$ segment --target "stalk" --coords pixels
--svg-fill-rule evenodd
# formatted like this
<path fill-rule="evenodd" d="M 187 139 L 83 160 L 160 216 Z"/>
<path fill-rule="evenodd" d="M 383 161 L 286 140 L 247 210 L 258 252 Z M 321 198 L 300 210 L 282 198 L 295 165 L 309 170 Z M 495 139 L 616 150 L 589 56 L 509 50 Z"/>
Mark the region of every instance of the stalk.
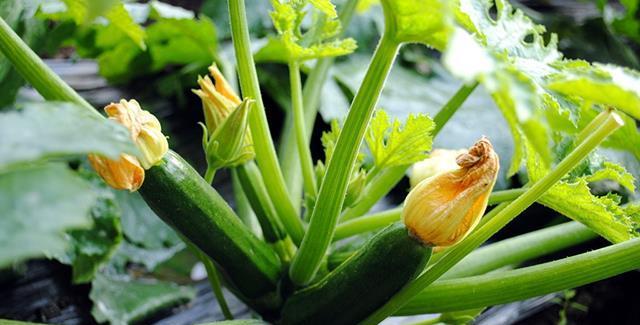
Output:
<path fill-rule="evenodd" d="M 89 103 L 76 92 L 48 67 L 22 40 L 0 16 L 0 50 L 27 81 L 48 101 L 61 101 L 72 102 L 84 107 L 89 111 L 98 116 L 102 116 L 99 112 L 94 109 Z"/>
<path fill-rule="evenodd" d="M 625 242 L 555 261 L 519 269 L 451 280 L 438 281 L 420 293 L 397 313 L 403 315 L 453 311 L 489 306 L 511 302 L 547 294 L 587 284 L 640 268 L 640 239 L 636 238 Z"/>
<path fill-rule="evenodd" d="M 400 44 L 391 37 L 383 36 L 375 52 L 363 82 L 353 102 L 331 159 L 328 163 L 327 169 L 312 213 L 308 230 L 292 263 L 290 271 L 290 277 L 295 284 L 302 285 L 309 283 L 313 278 L 319 267 L 331 242 L 335 228 L 344 200 L 351 171 L 355 163 L 357 154 L 363 139 L 366 128 L 371 118 L 374 108 L 399 48 Z"/>
<path fill-rule="evenodd" d="M 232 320 L 233 316 L 230 310 L 223 293 L 221 283 L 220 277 L 218 272 L 214 265 L 208 257 L 196 247 L 192 244 L 188 244 L 192 251 L 203 264 L 205 268 L 210 285 L 218 303 L 221 310 L 226 320 Z"/>
<path fill-rule="evenodd" d="M 306 194 L 315 197 L 317 193 L 316 177 L 315 175 L 311 153 L 307 143 L 308 143 L 307 131 L 304 118 L 304 112 L 300 74 L 299 62 L 291 62 L 289 65 L 289 70 L 291 89 L 292 111 L 293 109 L 295 135 L 298 151 L 299 160 L 301 165 L 304 182 L 304 186 Z"/>
<path fill-rule="evenodd" d="M 475 89 L 478 85 L 478 82 L 475 82 L 471 85 L 463 85 L 445 105 L 441 109 L 436 115 L 433 120 L 435 124 L 435 127 L 433 132 L 434 136 L 439 133 L 453 115 L 466 100 L 469 96 Z"/>
<path fill-rule="evenodd" d="M 408 166 L 399 166 L 397 167 L 392 167 L 385 170 L 376 177 L 364 189 L 362 194 L 356 203 L 351 207 L 346 209 L 343 213 L 341 219 L 343 221 L 347 221 L 361 216 L 368 212 L 378 201 L 388 194 L 390 190 L 397 185 L 404 176 Z"/>
<path fill-rule="evenodd" d="M 265 183 L 269 184 L 268 193 L 287 231 L 295 243 L 300 243 L 304 234 L 304 229 L 301 221 L 287 191 L 282 172 L 279 166 L 273 142 L 272 142 L 264 105 L 261 94 L 254 62 L 250 47 L 250 40 L 246 16 L 245 4 L 243 0 L 229 0 L 228 4 L 233 42 L 236 56 L 239 79 L 243 95 L 254 99 L 256 103 L 249 116 L 249 122 L 253 138 L 257 161 Z"/>
<path fill-rule="evenodd" d="M 304 122 L 307 131 L 309 131 L 305 140 L 308 147 L 318 110 L 322 88 L 328 75 L 329 70 L 335 61 L 335 57 L 319 58 L 314 67 L 309 74 L 304 85 L 303 92 Z M 300 181 L 301 175 L 301 167 L 295 158 L 296 143 L 293 136 L 294 129 L 293 124 L 293 114 L 289 113 L 285 121 L 285 125 L 280 138 L 279 155 L 280 162 L 283 170 L 285 181 L 291 197 L 294 202 L 299 202 L 302 195 L 302 189 Z M 353 16 L 358 0 L 348 0 L 342 7 L 339 13 L 339 19 L 342 26 L 342 30 L 337 36 L 338 38 L 343 36 Z"/>
<path fill-rule="evenodd" d="M 478 248 L 445 273 L 439 280 L 465 277 L 483 274 L 509 265 L 516 265 L 528 260 L 544 256 L 598 237 L 598 235 L 579 222 L 572 221 L 558 225 L 545 228 L 510 238 Z"/>
<path fill-rule="evenodd" d="M 549 188 L 562 178 L 578 164 L 609 135 L 625 123 L 620 118 L 616 113 L 609 112 L 607 119 L 590 135 L 581 143 L 548 174 L 530 187 L 524 193 L 511 203 L 483 226 L 471 234 L 459 244 L 451 248 L 449 252 L 414 281 L 405 287 L 393 297 L 381 308 L 365 320 L 363 324 L 376 324 L 395 312 L 413 297 L 436 280 L 463 258 L 489 238 L 537 200 Z"/>

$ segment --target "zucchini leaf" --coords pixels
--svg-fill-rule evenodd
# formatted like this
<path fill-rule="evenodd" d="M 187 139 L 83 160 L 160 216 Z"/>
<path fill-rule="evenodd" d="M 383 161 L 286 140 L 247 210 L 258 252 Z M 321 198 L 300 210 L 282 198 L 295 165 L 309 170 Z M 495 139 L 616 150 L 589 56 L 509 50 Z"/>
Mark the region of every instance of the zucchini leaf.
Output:
<path fill-rule="evenodd" d="M 35 257 L 61 255 L 68 249 L 69 242 L 64 232 L 73 229 L 86 229 L 92 226 L 92 222 L 89 213 L 97 198 L 90 184 L 69 169 L 63 164 L 50 164 L 25 166 L 0 173 L 0 229 L 0 269 L 25 259 Z"/>
<path fill-rule="evenodd" d="M 136 155 L 138 151 L 132 142 L 128 132 L 126 128 L 113 121 L 106 121 L 90 113 L 84 108 L 73 104 L 56 102 L 32 103 L 24 104 L 24 109 L 0 114 L 0 170 L 16 164 L 32 161 L 54 158 L 64 158 L 81 156 L 91 153 L 98 153 L 115 159 L 123 152 Z"/>
<path fill-rule="evenodd" d="M 581 107 L 599 104 L 611 105 L 635 117 L 640 113 L 638 72 L 608 65 L 590 64 L 584 61 L 565 60 L 557 48 L 557 37 L 553 34 L 546 38 L 544 26 L 536 24 L 521 11 L 515 9 L 505 0 L 460 0 L 456 18 L 462 29 L 457 29 L 450 41 L 444 56 L 444 62 L 453 74 L 467 81 L 479 80 L 491 94 L 510 126 L 515 145 L 514 159 L 507 175 L 513 175 L 518 171 L 525 156 L 525 141 L 535 145 L 539 150 L 547 150 L 537 140 L 541 134 L 530 132 L 538 128 L 527 128 L 528 123 L 559 123 L 555 121 L 543 121 L 544 116 L 552 115 L 568 124 L 579 125 Z M 540 158 L 549 164 L 552 158 L 550 154 L 540 151 Z M 495 19 L 489 14 L 495 4 L 497 15 Z"/>
<path fill-rule="evenodd" d="M 66 233 L 70 246 L 65 253 L 56 256 L 57 260 L 72 266 L 73 276 L 73 283 L 89 283 L 94 277 L 99 269 L 109 261 L 119 246 L 123 237 L 120 222 L 120 210 L 112 192 L 96 174 L 82 166 L 78 173 L 92 185 L 91 191 L 96 194 L 97 198 L 89 213 L 93 221 L 93 225 L 90 229 L 71 230 Z"/>
<path fill-rule="evenodd" d="M 90 296 L 94 303 L 92 314 L 99 323 L 108 321 L 112 324 L 128 324 L 142 320 L 159 310 L 191 300 L 195 297 L 195 289 L 176 285 L 171 283 L 153 280 L 132 279 L 125 276 L 98 274 L 93 281 Z"/>
<path fill-rule="evenodd" d="M 256 61 L 274 61 L 278 62 L 301 61 L 326 57 L 340 56 L 352 53 L 356 47 L 355 41 L 351 38 L 341 39 L 333 39 L 342 28 L 335 12 L 335 7 L 327 0 L 318 0 L 308 1 L 319 11 L 312 11 L 312 27 L 304 32 L 302 26 L 304 18 L 309 12 L 306 8 L 307 0 L 272 0 L 273 9 L 271 16 L 275 29 L 278 33 L 278 37 L 271 37 L 265 46 L 256 53 Z"/>
<path fill-rule="evenodd" d="M 621 242 L 639 235 L 637 231 L 638 217 L 633 206 L 620 207 L 620 197 L 614 194 L 609 194 L 602 196 L 593 195 L 588 183 L 608 179 L 618 182 L 632 191 L 635 189 L 633 177 L 622 167 L 610 162 L 592 163 L 592 157 L 578 167 L 579 173 L 573 173 L 548 189 L 538 202 L 562 214 L 567 217 L 584 224 L 600 235 L 613 243 Z M 540 179 L 550 172 L 550 168 L 540 159 L 533 146 L 527 146 L 527 169 L 530 180 L 534 182 Z M 598 169 L 595 165 L 599 165 Z"/>
<path fill-rule="evenodd" d="M 379 168 L 385 168 L 398 166 L 409 165 L 427 158 L 427 152 L 431 149 L 432 143 L 432 139 L 431 132 L 434 127 L 434 123 L 428 116 L 420 114 L 410 114 L 403 126 L 397 118 L 392 121 L 384 110 L 378 110 L 372 120 L 365 136 L 366 141 L 374 160 L 375 165 Z"/>

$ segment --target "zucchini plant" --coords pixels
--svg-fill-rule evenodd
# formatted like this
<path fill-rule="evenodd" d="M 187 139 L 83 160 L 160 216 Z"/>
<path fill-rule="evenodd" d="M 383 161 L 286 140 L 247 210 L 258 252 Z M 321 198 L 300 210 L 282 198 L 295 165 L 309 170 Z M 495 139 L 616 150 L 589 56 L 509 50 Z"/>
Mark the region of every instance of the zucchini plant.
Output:
<path fill-rule="evenodd" d="M 606 180 L 635 195 L 636 180 L 623 166 L 597 152 L 602 148 L 621 150 L 640 160 L 640 136 L 635 121 L 640 118 L 640 73 L 625 67 L 564 58 L 555 37 L 505 0 L 381 0 L 385 26 L 346 116 L 323 133 L 324 160 L 313 162 L 310 142 L 322 92 L 337 57 L 352 55 L 358 43 L 343 34 L 359 7 L 364 10 L 372 1 L 345 0 L 338 9 L 328 0 L 271 0 L 274 34 L 255 56 L 285 65 L 288 70 L 290 108 L 280 147 L 276 150 L 254 60 L 247 16 L 254 15 L 241 0 L 227 1 L 236 72 L 218 56 L 192 92 L 203 102 L 202 147 L 208 168 L 201 174 L 169 146 L 158 119 L 133 100 L 121 100 L 106 107 L 107 119 L 60 78 L 29 47 L 4 20 L 0 18 L 0 50 L 25 80 L 49 102 L 66 102 L 53 114 L 45 104 L 32 104 L 19 112 L 0 113 L 0 212 L 16 219 L 19 210 L 9 199 L 8 193 L 36 186 L 34 176 L 57 177 L 65 187 L 73 188 L 71 205 L 95 199 L 82 191 L 85 184 L 68 175 L 77 168 L 63 159 L 71 155 L 89 158 L 84 173 L 96 174 L 113 189 L 139 191 L 145 202 L 205 265 L 211 285 L 226 316 L 232 318 L 220 289 L 223 285 L 256 312 L 256 318 L 279 324 L 376 324 L 391 316 L 438 313 L 443 323 L 472 311 L 475 316 L 486 307 L 581 286 L 640 267 L 640 204 L 612 193 L 596 195 L 592 186 Z M 402 121 L 376 106 L 398 53 L 407 44 L 419 44 L 439 53 L 442 66 L 463 84 L 434 117 L 413 113 Z M 512 158 L 504 163 L 508 178 L 519 174 L 525 186 L 498 191 L 493 189 L 500 176 L 500 158 L 486 136 L 464 149 L 432 151 L 433 140 L 472 93 L 480 87 L 488 93 L 509 126 L 514 145 Z M 40 113 L 67 117 L 101 131 L 88 133 L 86 146 L 38 145 L 38 139 L 21 138 L 20 127 L 49 129 Z M 479 247 L 536 201 L 573 221 Z M 240 217 L 211 184 L 221 168 L 230 170 L 258 223 Z M 612 244 L 606 247 L 549 262 L 518 268 L 519 264 L 601 236 Z M 409 170 L 412 186 L 401 206 L 369 215 L 372 206 L 394 189 Z M 123 26 L 121 2 L 111 1 L 96 13 Z M 26 250 L 0 257 L 0 267 L 26 258 L 47 254 L 47 250 Z M 10 237 L 11 218 L 0 220 L 0 240 L 29 240 Z M 87 226 L 71 214 L 55 231 Z M 143 50 L 145 41 L 137 27 L 129 31 Z M 48 136 L 63 142 L 68 134 L 54 128 Z M 55 247 L 63 244 L 61 239 L 50 234 Z"/>

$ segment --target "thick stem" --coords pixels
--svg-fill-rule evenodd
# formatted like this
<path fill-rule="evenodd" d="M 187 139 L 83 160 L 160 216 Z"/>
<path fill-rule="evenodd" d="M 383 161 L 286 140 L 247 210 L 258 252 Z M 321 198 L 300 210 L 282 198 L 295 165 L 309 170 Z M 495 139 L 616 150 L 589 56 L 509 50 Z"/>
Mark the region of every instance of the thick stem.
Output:
<path fill-rule="evenodd" d="M 20 73 L 46 100 L 53 101 L 63 101 L 72 102 L 86 108 L 93 113 L 102 117 L 102 115 L 98 112 L 85 100 L 48 67 L 21 39 L 0 16 L 0 50 Z"/>
<path fill-rule="evenodd" d="M 443 275 L 439 280 L 465 277 L 483 274 L 509 265 L 514 265 L 576 245 L 598 237 L 592 230 L 578 222 L 573 221 L 549 227 L 507 239 L 481 247 L 475 250 Z"/>
<path fill-rule="evenodd" d="M 397 313 L 404 315 L 454 311 L 496 305 L 538 296 L 576 287 L 611 277 L 629 271 L 640 268 L 640 239 L 636 238 L 628 241 L 574 256 L 551 262 L 514 270 L 492 273 L 484 275 L 450 280 L 438 281 L 415 297 Z"/>
<path fill-rule="evenodd" d="M 235 200 L 235 209 L 239 217 L 246 226 L 258 237 L 262 239 L 263 237 L 261 226 L 250 204 L 246 195 L 243 190 L 242 185 L 239 178 L 237 168 L 231 169 L 231 174 L 234 198 Z"/>
<path fill-rule="evenodd" d="M 475 82 L 471 85 L 463 85 L 445 105 L 441 109 L 434 118 L 435 127 L 433 133 L 434 137 L 439 133 L 449 120 L 475 89 L 479 83 Z"/>
<path fill-rule="evenodd" d="M 329 70 L 335 61 L 335 57 L 319 58 L 314 67 L 308 75 L 303 90 L 303 96 L 304 118 L 306 130 L 308 130 L 306 142 L 308 146 L 317 115 L 323 85 L 327 78 Z M 291 197 L 294 202 L 300 202 L 302 195 L 302 187 L 300 182 L 301 174 L 301 168 L 293 153 L 296 151 L 296 144 L 293 134 L 294 130 L 293 125 L 293 114 L 289 113 L 285 121 L 285 126 L 280 138 L 279 155 L 280 162 L 283 170 L 285 181 Z M 342 32 L 336 37 L 342 37 L 353 16 L 356 7 L 359 0 L 347 0 L 345 4 L 339 9 L 339 17 L 342 27 Z"/>
<path fill-rule="evenodd" d="M 304 186 L 306 194 L 315 197 L 317 193 L 316 179 L 310 150 L 307 143 L 307 133 L 304 118 L 304 111 L 302 93 L 302 88 L 300 76 L 299 62 L 290 62 L 289 69 L 291 89 L 292 111 L 293 109 L 295 135 L 298 151 L 299 160 L 301 165 L 304 182 Z"/>
<path fill-rule="evenodd" d="M 398 42 L 383 35 L 370 64 L 361 87 L 355 97 L 348 114 L 331 159 L 328 163 L 327 169 L 312 213 L 308 230 L 292 263 L 290 271 L 290 277 L 295 284 L 302 285 L 309 283 L 317 271 L 332 239 L 336 224 L 342 208 L 350 176 L 367 127 L 387 76 L 391 68 L 400 45 Z"/>
<path fill-rule="evenodd" d="M 246 10 L 244 0 L 229 0 L 228 4 L 233 42 L 234 45 L 241 88 L 244 96 L 254 99 L 256 103 L 250 114 L 249 121 L 256 153 L 256 159 L 265 182 L 269 184 L 268 192 L 282 222 L 295 243 L 300 243 L 304 234 L 304 228 L 287 191 L 281 169 L 280 169 L 269 129 L 254 62 L 250 47 L 250 40 L 246 16 Z"/>
<path fill-rule="evenodd" d="M 513 219 L 545 193 L 547 189 L 556 183 L 578 164 L 609 135 L 625 123 L 620 118 L 616 113 L 611 113 L 601 126 L 581 143 L 547 175 L 534 184 L 524 193 L 506 207 L 479 229 L 472 233 L 462 242 L 451 248 L 449 252 L 414 281 L 405 287 L 393 297 L 381 308 L 365 320 L 363 324 L 376 324 L 394 313 L 408 301 L 436 280 L 467 255 Z"/>

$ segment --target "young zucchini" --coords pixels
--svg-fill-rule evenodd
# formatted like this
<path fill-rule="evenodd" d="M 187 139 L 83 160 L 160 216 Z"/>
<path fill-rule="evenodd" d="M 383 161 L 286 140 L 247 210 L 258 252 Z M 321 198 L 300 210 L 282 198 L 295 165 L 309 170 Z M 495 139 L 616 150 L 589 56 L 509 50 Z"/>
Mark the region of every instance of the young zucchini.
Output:
<path fill-rule="evenodd" d="M 145 180 L 140 192 L 147 203 L 157 215 L 178 232 L 186 237 L 215 262 L 229 283 L 249 305 L 262 314 L 279 307 L 281 300 L 277 293 L 277 284 L 282 271 L 282 265 L 277 255 L 268 245 L 257 238 L 246 228 L 220 195 L 186 162 L 176 153 L 169 151 L 160 164 L 147 170 Z"/>
<path fill-rule="evenodd" d="M 294 293 L 285 303 L 281 317 L 281 324 L 308 324 L 356 324 L 380 307 L 407 283 L 412 280 L 423 270 L 431 255 L 431 249 L 410 236 L 402 223 L 396 223 L 383 230 L 371 239 L 355 254 L 324 278 L 314 285 Z"/>

